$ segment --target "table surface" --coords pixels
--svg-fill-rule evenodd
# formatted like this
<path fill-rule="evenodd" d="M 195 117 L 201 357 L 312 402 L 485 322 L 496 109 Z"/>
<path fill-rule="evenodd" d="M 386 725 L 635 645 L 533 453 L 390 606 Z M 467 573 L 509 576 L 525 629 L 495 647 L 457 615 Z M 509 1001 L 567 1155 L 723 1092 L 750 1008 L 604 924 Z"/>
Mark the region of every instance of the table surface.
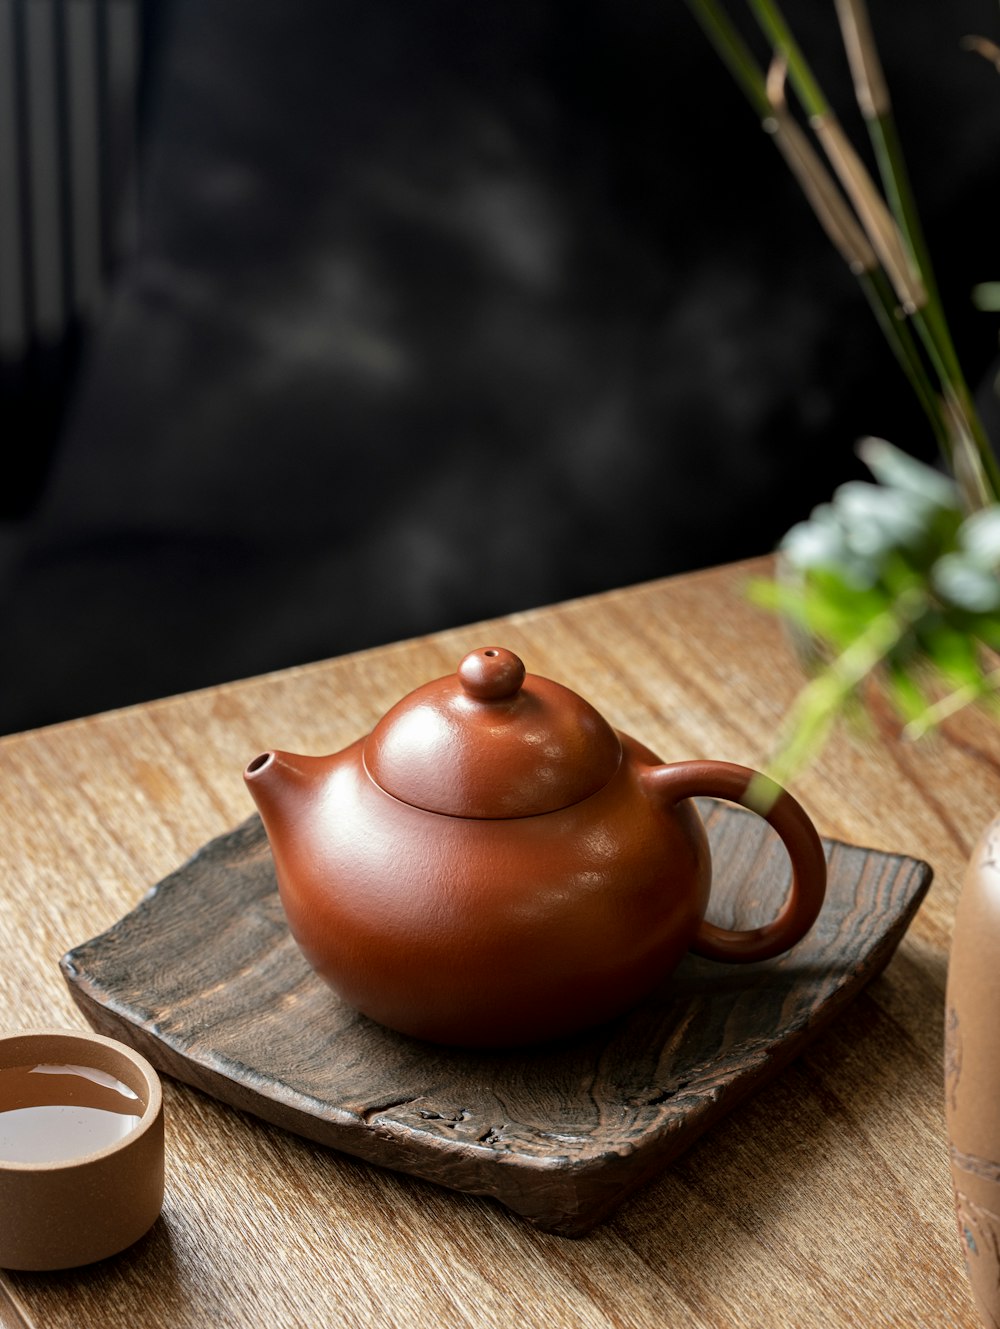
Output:
<path fill-rule="evenodd" d="M 188 1087 L 166 1079 L 167 1189 L 162 1218 L 132 1251 L 88 1269 L 46 1275 L 0 1273 L 0 1326 L 484 1326 L 604 1329 L 681 1324 L 692 1327 L 976 1326 L 953 1217 L 941 1084 L 943 1009 L 950 931 L 965 860 L 1000 803 L 1000 730 L 971 716 L 960 717 L 930 746 L 899 742 L 887 715 L 867 737 L 839 736 L 793 787 L 824 835 L 926 859 L 936 871 L 931 891 L 891 965 L 808 1051 L 592 1234 L 576 1242 L 540 1232 L 495 1204 L 361 1163 L 245 1116 Z M 272 745 L 305 752 L 334 751 L 363 733 L 406 691 L 453 669 L 466 650 L 490 643 L 510 646 L 535 671 L 583 692 L 614 723 L 670 759 L 713 757 L 759 766 L 802 676 L 779 626 L 745 600 L 746 580 L 767 566 L 753 562 L 660 581 L 0 740 L 0 1027 L 84 1026 L 57 967 L 61 954 L 116 922 L 158 880 L 252 810 L 240 776 L 247 759 Z"/>

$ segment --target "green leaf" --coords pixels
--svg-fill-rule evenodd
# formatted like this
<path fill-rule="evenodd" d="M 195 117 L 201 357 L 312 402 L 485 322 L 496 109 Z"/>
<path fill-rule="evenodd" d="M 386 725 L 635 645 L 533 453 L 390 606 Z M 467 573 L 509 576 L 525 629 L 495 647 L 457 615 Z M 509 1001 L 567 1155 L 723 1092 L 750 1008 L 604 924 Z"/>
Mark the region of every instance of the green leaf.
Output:
<path fill-rule="evenodd" d="M 971 561 L 985 570 L 1000 571 L 1000 505 L 993 505 L 972 515 L 964 521 L 957 534 L 957 543 Z"/>
<path fill-rule="evenodd" d="M 902 451 L 884 439 L 868 437 L 857 446 L 857 454 L 880 483 L 886 486 L 907 492 L 933 506 L 944 508 L 959 508 L 958 487 L 946 476 Z"/>
<path fill-rule="evenodd" d="M 977 687 L 982 680 L 983 672 L 975 641 L 964 632 L 954 627 L 942 614 L 927 615 L 924 620 L 915 627 L 916 635 L 930 663 L 954 688 Z"/>
<path fill-rule="evenodd" d="M 795 627 L 801 629 L 824 645 L 831 645 L 840 650 L 863 631 L 871 617 L 883 611 L 886 602 L 883 594 L 877 591 L 860 593 L 844 586 L 837 576 L 820 571 L 797 582 L 759 580 L 751 584 L 750 595 L 754 603 L 779 614 Z"/>
<path fill-rule="evenodd" d="M 932 585 L 937 594 L 948 603 L 975 615 L 1000 612 L 1000 579 L 994 571 L 984 569 L 960 553 L 948 553 L 938 560 L 933 568 Z"/>
<path fill-rule="evenodd" d="M 837 572 L 826 569 L 818 569 L 808 576 L 807 584 L 810 604 L 818 622 L 822 614 L 826 635 L 843 647 L 866 630 L 872 621 L 890 608 L 895 596 L 878 582 L 868 588 L 862 589 L 847 584 Z"/>
<path fill-rule="evenodd" d="M 991 615 L 982 615 L 973 619 L 969 626 L 969 631 L 981 642 L 994 651 L 1000 652 L 1000 619 Z"/>

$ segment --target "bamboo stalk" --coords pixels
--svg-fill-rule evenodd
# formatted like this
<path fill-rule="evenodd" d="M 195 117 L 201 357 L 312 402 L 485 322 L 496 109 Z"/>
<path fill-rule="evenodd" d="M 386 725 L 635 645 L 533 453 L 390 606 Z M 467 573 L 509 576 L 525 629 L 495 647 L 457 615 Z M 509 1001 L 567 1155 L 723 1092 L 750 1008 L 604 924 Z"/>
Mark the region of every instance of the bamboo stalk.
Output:
<path fill-rule="evenodd" d="M 821 158 L 788 110 L 783 93 L 787 56 L 774 61 L 766 78 L 726 14 L 714 0 L 686 0 L 693 15 L 757 113 L 766 132 L 770 134 L 797 179 L 825 231 L 860 282 L 864 294 L 889 345 L 924 409 L 939 446 L 946 455 L 950 436 L 941 411 L 939 396 L 928 375 L 927 368 L 906 322 L 898 318 L 891 289 L 868 240 Z"/>
<path fill-rule="evenodd" d="M 888 88 L 875 42 L 867 9 L 862 0 L 835 0 L 839 23 L 854 83 L 856 99 L 866 119 L 877 118 L 892 112 Z"/>
<path fill-rule="evenodd" d="M 860 278 L 864 294 L 881 329 L 894 355 L 904 372 L 927 418 L 942 456 L 950 463 L 951 447 L 951 435 L 944 419 L 940 400 L 934 389 L 908 322 L 898 318 L 893 290 L 881 268 L 876 268 L 873 272 L 864 274 Z"/>
<path fill-rule="evenodd" d="M 888 87 L 877 50 L 865 0 L 836 0 L 838 19 L 854 82 L 856 98 L 865 120 L 889 203 L 917 269 L 921 274 L 928 296 L 928 315 L 945 364 L 952 379 L 961 377 L 961 369 L 944 316 L 928 248 L 923 233 L 895 123 Z"/>
<path fill-rule="evenodd" d="M 832 242 L 858 278 L 874 314 L 929 419 L 940 448 L 970 510 L 1000 501 L 1000 472 L 962 376 L 930 268 L 895 131 L 889 94 L 870 30 L 864 0 L 836 0 L 859 101 L 875 146 L 890 208 L 839 125 L 782 16 L 778 0 L 749 0 L 776 55 L 764 81 L 744 46 L 739 66 L 744 87 L 749 80 L 751 102 L 760 113 L 765 98 L 771 114 L 761 116 Z M 907 641 L 917 622 L 936 609 L 928 587 L 908 582 L 885 609 L 868 615 L 868 622 L 799 694 L 787 716 L 765 770 L 785 784 L 824 742 L 835 720 L 863 684 L 903 644 L 934 659 L 933 647 Z M 790 112 L 784 93 L 787 74 L 827 155 L 825 163 Z M 920 718 L 933 723 L 979 694 L 979 685 L 959 691 Z M 774 605 L 798 622 L 807 605 L 804 600 Z M 772 785 L 761 776 L 752 792 L 766 804 Z M 687 0 L 698 18 L 705 5 L 715 9 L 715 0 Z M 999 690 L 1000 669 L 987 677 L 986 690 Z M 726 26 L 714 24 L 715 41 L 725 41 Z M 827 167 L 829 161 L 844 193 Z"/>
<path fill-rule="evenodd" d="M 770 111 L 763 78 L 754 58 L 724 11 L 714 0 L 687 0 L 688 6 L 718 55 L 746 96 L 762 121 L 766 121 Z"/>
<path fill-rule="evenodd" d="M 782 55 L 787 61 L 789 76 L 809 118 L 830 115 L 831 109 L 800 48 L 796 42 L 787 23 L 778 7 L 770 0 L 750 0 L 751 5 L 764 32 L 770 39 L 776 52 Z"/>
<path fill-rule="evenodd" d="M 810 203 L 823 229 L 850 269 L 857 276 L 874 271 L 878 265 L 877 256 L 864 231 L 857 221 L 806 135 L 787 109 L 779 79 L 783 82 L 781 66 L 776 59 L 768 76 L 767 85 L 771 114 L 764 124 Z"/>
<path fill-rule="evenodd" d="M 811 117 L 811 124 L 833 167 L 855 208 L 896 292 L 904 313 L 909 316 L 927 304 L 927 293 L 923 283 L 913 269 L 898 227 L 856 151 L 833 113 Z"/>
<path fill-rule="evenodd" d="M 942 416 L 937 397 L 907 324 L 896 317 L 891 288 L 882 273 L 873 247 L 808 138 L 788 110 L 784 89 L 787 64 L 783 54 L 774 57 L 766 77 L 766 90 L 772 113 L 765 125 L 802 188 L 824 230 L 853 273 L 858 277 L 878 322 L 928 418 L 939 447 L 947 456 L 951 434 Z"/>
<path fill-rule="evenodd" d="M 839 24 L 853 79 L 856 98 L 871 137 L 887 196 L 903 233 L 912 249 L 914 260 L 923 274 L 929 291 L 933 283 L 929 274 L 931 266 L 901 149 L 896 135 L 890 95 L 876 47 L 865 0 L 835 0 Z"/>
<path fill-rule="evenodd" d="M 897 293 L 902 308 L 908 316 L 926 303 L 926 291 L 912 264 L 898 227 L 860 159 L 847 138 L 777 4 L 772 0 L 749 0 L 764 32 L 787 62 L 789 75 L 812 126 L 852 203 Z M 882 89 L 871 87 L 871 98 L 887 96 L 882 80 Z"/>
<path fill-rule="evenodd" d="M 976 411 L 955 350 L 934 280 L 894 123 L 888 93 L 863 0 L 837 0 L 845 40 L 863 110 L 867 106 L 882 113 L 866 118 L 894 212 L 890 211 L 832 111 L 775 0 L 749 0 L 763 30 L 787 61 L 789 76 L 830 161 L 855 208 L 907 316 L 912 317 L 946 399 L 944 436 L 938 430 L 938 440 L 952 465 L 961 455 L 961 479 L 970 510 L 982 505 L 984 493 L 990 502 L 1000 501 L 1000 467 Z"/>
<path fill-rule="evenodd" d="M 943 400 L 945 419 L 949 429 L 951 444 L 952 469 L 968 510 L 975 511 L 996 503 L 1000 494 L 996 463 L 991 451 L 982 454 L 969 430 L 968 414 L 956 397 L 954 388 L 947 383 Z M 993 461 L 992 473 L 989 467 L 989 461 Z"/>

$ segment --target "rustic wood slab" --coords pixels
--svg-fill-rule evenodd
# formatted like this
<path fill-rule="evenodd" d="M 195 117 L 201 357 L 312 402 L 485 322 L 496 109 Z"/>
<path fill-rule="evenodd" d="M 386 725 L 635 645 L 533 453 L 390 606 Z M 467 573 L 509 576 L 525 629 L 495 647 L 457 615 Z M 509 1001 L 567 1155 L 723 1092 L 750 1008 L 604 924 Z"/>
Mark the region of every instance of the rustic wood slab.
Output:
<path fill-rule="evenodd" d="M 622 1020 L 577 1038 L 518 1053 L 470 1053 L 435 1047 L 394 1034 L 347 1008 L 308 968 L 286 929 L 262 825 L 256 817 L 211 842 L 108 931 L 64 955 L 61 968 L 77 1003 L 94 1028 L 140 1049 L 161 1071 L 270 1122 L 346 1153 L 462 1191 L 493 1197 L 545 1230 L 576 1237 L 608 1217 L 630 1193 L 679 1155 L 694 1139 L 789 1062 L 880 971 L 893 953 L 930 884 L 932 870 L 920 860 L 826 840 L 831 885 L 817 927 L 791 954 L 764 964 L 730 967 L 690 957 L 657 995 Z M 715 865 L 711 918 L 726 926 L 752 927 L 773 916 L 788 886 L 788 864 L 781 844 L 760 820 L 726 805 L 703 804 Z"/>

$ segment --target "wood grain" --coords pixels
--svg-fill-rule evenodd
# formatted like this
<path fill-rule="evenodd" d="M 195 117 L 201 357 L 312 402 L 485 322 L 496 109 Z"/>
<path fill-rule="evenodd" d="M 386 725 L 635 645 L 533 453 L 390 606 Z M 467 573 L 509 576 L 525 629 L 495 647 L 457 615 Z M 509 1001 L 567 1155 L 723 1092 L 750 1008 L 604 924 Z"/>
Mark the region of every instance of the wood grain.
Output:
<path fill-rule="evenodd" d="M 484 1329 L 645 1329 L 678 1323 L 700 1329 L 894 1329 L 902 1325 L 978 1329 L 955 1229 L 941 1087 L 944 987 L 954 909 L 965 860 L 1000 803 L 1000 729 L 971 715 L 954 720 L 933 745 L 904 745 L 890 732 L 836 740 L 793 789 L 827 837 L 926 860 L 935 881 L 889 966 L 794 1062 L 705 1135 L 607 1222 L 576 1243 L 538 1230 L 494 1204 L 332 1152 L 166 1078 L 167 1194 L 162 1219 L 136 1249 L 89 1270 L 45 1276 L 3 1275 L 8 1298 L 25 1324 L 54 1329 L 81 1326 L 319 1326 Z M 671 759 L 713 757 L 754 765 L 762 761 L 802 676 L 778 626 L 746 602 L 743 584 L 762 564 L 719 569 L 557 606 L 0 741 L 0 1024 L 84 1024 L 59 970 L 59 958 L 82 939 L 105 932 L 182 861 L 251 813 L 241 775 L 246 760 L 274 744 L 312 753 L 336 750 L 366 731 L 407 690 L 452 669 L 467 651 L 490 642 L 509 645 L 531 668 L 581 691 L 615 724 Z"/>
<path fill-rule="evenodd" d="M 154 888 L 133 912 L 107 932 L 71 951 L 61 963 L 75 999 L 94 1028 L 140 1049 L 159 1069 L 279 1126 L 362 1158 L 470 1193 L 492 1196 L 545 1230 L 576 1236 L 589 1231 L 754 1089 L 778 1073 L 885 966 L 928 888 L 931 869 L 915 860 L 828 842 L 829 884 L 822 917 L 803 941 L 779 960 L 745 966 L 721 965 L 690 956 L 662 990 L 627 1017 L 579 1038 L 507 1054 L 477 1054 L 435 1047 L 392 1033 L 349 1009 L 308 969 L 284 922 L 266 836 L 257 816 L 212 843 Z M 789 888 L 789 863 L 781 843 L 760 819 L 727 806 L 701 802 L 713 855 L 712 915 L 732 927 L 759 926 L 776 915 Z"/>

